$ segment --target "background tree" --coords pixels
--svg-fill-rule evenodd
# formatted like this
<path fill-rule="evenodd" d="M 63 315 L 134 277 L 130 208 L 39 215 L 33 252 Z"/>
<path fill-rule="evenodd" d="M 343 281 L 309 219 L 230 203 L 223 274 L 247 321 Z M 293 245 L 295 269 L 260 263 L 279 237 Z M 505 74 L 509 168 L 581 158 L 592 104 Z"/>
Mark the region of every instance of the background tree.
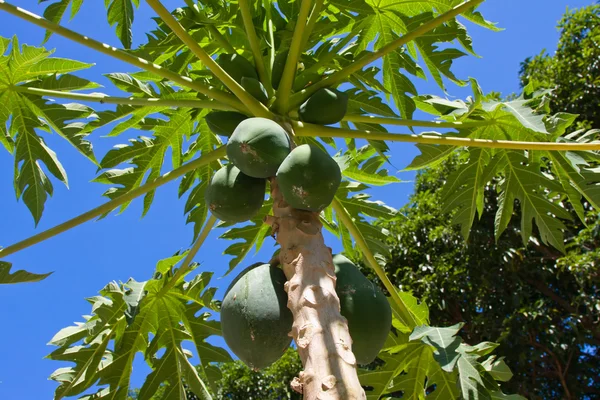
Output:
<path fill-rule="evenodd" d="M 580 115 L 579 127 L 600 127 L 600 64 L 600 5 L 597 4 L 567 12 L 558 25 L 561 35 L 555 55 L 549 55 L 545 51 L 534 57 L 526 59 L 521 65 L 520 80 L 523 87 L 529 84 L 534 84 L 553 89 L 550 106 L 553 112 L 568 112 Z"/>
<path fill-rule="evenodd" d="M 431 320 L 434 325 L 449 325 L 465 321 L 462 336 L 469 344 L 492 339 L 499 342 L 498 354 L 505 357 L 516 376 L 506 385 L 513 391 L 533 399 L 568 398 L 577 399 L 600 398 L 600 360 L 597 355 L 600 342 L 600 215 L 590 211 L 589 204 L 583 201 L 587 226 L 575 219 L 566 226 L 566 255 L 532 237 L 523 245 L 519 223 L 520 211 L 516 208 L 515 217 L 501 236 L 495 238 L 498 180 L 485 190 L 485 210 L 481 218 L 475 222 L 467 243 L 443 206 L 444 182 L 450 180 L 463 159 L 459 157 L 420 174 L 417 178 L 414 195 L 401 212 L 404 216 L 392 222 L 383 220 L 379 223 L 391 232 L 392 258 L 385 268 L 395 284 L 423 299 L 430 307 Z M 521 85 L 534 87 L 542 85 L 551 89 L 549 106 L 555 112 L 569 112 L 580 114 L 579 127 L 600 127 L 600 48 L 597 44 L 600 37 L 600 6 L 595 5 L 566 13 L 559 25 L 563 32 L 555 56 L 541 55 L 524 61 L 521 72 Z"/>
<path fill-rule="evenodd" d="M 299 400 L 303 397 L 298 393 L 292 390 L 289 384 L 302 369 L 302 364 L 296 351 L 290 347 L 279 360 L 264 370 L 254 371 L 238 360 L 227 363 L 222 363 L 218 366 L 222 377 L 214 382 L 214 388 L 208 389 L 215 399 L 238 400 Z M 130 393 L 130 399 L 135 400 L 139 399 L 139 388 Z M 165 386 L 154 395 L 153 399 L 160 399 L 164 394 Z M 188 392 L 188 400 L 193 400 L 192 394 Z"/>

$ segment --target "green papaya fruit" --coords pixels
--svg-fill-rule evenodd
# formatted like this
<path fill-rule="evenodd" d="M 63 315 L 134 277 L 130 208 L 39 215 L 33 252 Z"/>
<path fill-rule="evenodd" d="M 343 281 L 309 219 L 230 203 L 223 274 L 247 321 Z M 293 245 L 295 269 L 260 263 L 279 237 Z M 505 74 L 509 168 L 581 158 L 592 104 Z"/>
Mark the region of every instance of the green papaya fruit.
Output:
<path fill-rule="evenodd" d="M 289 50 L 285 50 L 276 54 L 272 68 L 271 82 L 274 89 L 277 89 L 281 80 L 289 52 Z"/>
<path fill-rule="evenodd" d="M 229 137 L 233 132 L 240 122 L 248 118 L 246 115 L 237 112 L 229 111 L 213 111 L 206 115 L 205 120 L 210 130 L 217 135 Z"/>
<path fill-rule="evenodd" d="M 279 359 L 290 345 L 291 337 L 287 335 L 292 330 L 293 318 L 292 314 L 287 307 L 287 295 L 284 289 L 286 278 L 282 270 L 267 264 L 259 263 L 251 266 L 242 272 L 231 284 L 227 290 L 221 308 L 221 326 L 224 339 L 229 347 L 245 364 L 254 369 L 260 369 L 268 366 Z"/>
<path fill-rule="evenodd" d="M 340 122 L 346 114 L 348 101 L 348 95 L 335 89 L 327 88 L 321 88 L 314 93 L 308 100 L 301 105 L 298 111 L 301 120 L 305 122 L 322 125 L 328 125 Z"/>
<path fill-rule="evenodd" d="M 256 79 L 252 78 L 242 77 L 241 81 L 241 85 L 245 90 L 262 103 L 266 105 L 268 102 L 268 95 L 264 87 L 261 82 Z"/>
<path fill-rule="evenodd" d="M 242 222 L 251 219 L 261 208 L 264 201 L 266 186 L 266 180 L 250 177 L 244 174 L 236 167 L 232 164 L 228 164 L 215 173 L 205 192 L 205 201 L 208 208 L 215 217 L 227 222 Z"/>
<path fill-rule="evenodd" d="M 333 257 L 336 277 L 336 292 L 340 300 L 341 313 L 348 321 L 349 331 L 353 341 L 352 348 L 358 364 L 368 364 L 374 361 L 385 342 L 391 329 L 392 313 L 388 300 L 378 286 L 368 280 L 352 262 L 339 253 Z"/>
<path fill-rule="evenodd" d="M 277 123 L 272 120 L 259 117 L 245 119 L 236 127 L 227 144 L 227 153 L 229 160 L 245 174 L 255 178 L 268 178 L 276 175 L 278 168 L 291 151 L 290 146 L 290 140 L 285 130 Z"/>
<path fill-rule="evenodd" d="M 221 67 L 226 72 L 235 80 L 240 84 L 243 77 L 258 79 L 258 76 L 255 67 L 246 59 L 240 55 L 236 53 L 237 54 L 222 54 L 218 57 L 217 62 Z"/>
<path fill-rule="evenodd" d="M 318 212 L 327 207 L 333 199 L 341 181 L 341 172 L 337 163 L 324 151 L 315 145 L 303 144 L 293 149 L 280 166 L 276 175 L 284 200 L 294 208 Z"/>

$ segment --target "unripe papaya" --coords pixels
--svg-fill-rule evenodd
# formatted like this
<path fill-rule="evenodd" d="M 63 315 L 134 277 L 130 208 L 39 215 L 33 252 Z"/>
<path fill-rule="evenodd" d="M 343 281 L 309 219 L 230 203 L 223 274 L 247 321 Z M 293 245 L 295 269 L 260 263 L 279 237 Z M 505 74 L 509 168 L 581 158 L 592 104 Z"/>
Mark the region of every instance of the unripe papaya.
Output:
<path fill-rule="evenodd" d="M 304 144 L 295 148 L 285 159 L 277 171 L 277 180 L 285 201 L 294 208 L 318 212 L 327 207 L 333 199 L 341 181 L 341 172 L 337 163 L 324 151 L 314 145 Z"/>
<path fill-rule="evenodd" d="M 282 270 L 267 264 L 259 263 L 251 266 L 242 272 L 231 284 L 227 290 L 221 308 L 221 324 L 223 337 L 229 347 L 245 364 L 254 369 L 260 369 L 268 366 L 279 359 L 290 345 L 292 339 L 288 335 L 292 328 L 293 320 L 292 314 L 287 307 L 287 295 L 284 289 L 286 278 Z"/>
<path fill-rule="evenodd" d="M 392 313 L 388 300 L 378 286 L 368 280 L 352 262 L 339 253 L 333 257 L 336 277 L 336 292 L 340 300 L 341 313 L 348 321 L 349 332 L 353 341 L 352 349 L 358 364 L 369 364 L 375 359 L 383 346 L 391 329 Z"/>
<path fill-rule="evenodd" d="M 255 67 L 246 59 L 240 55 L 236 53 L 237 54 L 222 54 L 218 57 L 217 62 L 221 67 L 226 72 L 235 80 L 240 84 L 243 77 L 258 79 L 258 76 Z"/>
<path fill-rule="evenodd" d="M 213 111 L 206 115 L 205 120 L 210 130 L 217 135 L 229 137 L 233 132 L 240 122 L 248 118 L 246 115 L 237 112 L 229 111 Z"/>
<path fill-rule="evenodd" d="M 243 120 L 237 127 L 227 143 L 227 153 L 229 160 L 241 170 L 246 175 L 257 178 L 265 178 L 275 176 L 279 167 L 286 157 L 290 152 L 290 140 L 285 130 L 277 123 L 269 119 L 258 117 Z"/>
<path fill-rule="evenodd" d="M 252 78 L 243 77 L 241 80 L 241 86 L 250 94 L 262 103 L 266 105 L 268 102 L 268 95 L 264 87 L 261 82 L 256 79 Z"/>
<path fill-rule="evenodd" d="M 266 180 L 254 178 L 244 174 L 236 167 L 232 164 L 228 164 L 215 173 L 205 192 L 205 201 L 208 208 L 214 216 L 224 221 L 231 222 L 242 222 L 251 219 L 261 208 L 264 201 L 266 186 Z"/>
<path fill-rule="evenodd" d="M 322 125 L 328 125 L 340 122 L 346 114 L 348 101 L 348 95 L 335 89 L 327 88 L 321 88 L 314 93 L 308 100 L 301 105 L 298 111 L 301 120 L 305 122 Z"/>
<path fill-rule="evenodd" d="M 272 68 L 271 82 L 274 89 L 277 89 L 281 80 L 289 52 L 289 50 L 285 50 L 276 54 Z"/>

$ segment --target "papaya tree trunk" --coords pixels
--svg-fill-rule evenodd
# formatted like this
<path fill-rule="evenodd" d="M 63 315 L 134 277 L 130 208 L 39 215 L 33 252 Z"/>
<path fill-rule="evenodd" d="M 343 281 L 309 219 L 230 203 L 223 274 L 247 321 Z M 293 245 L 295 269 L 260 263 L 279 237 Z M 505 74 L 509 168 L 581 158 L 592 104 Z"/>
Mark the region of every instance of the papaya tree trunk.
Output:
<path fill-rule="evenodd" d="M 285 286 L 288 296 L 288 306 L 292 312 L 294 319 L 292 334 L 305 370 L 292 382 L 292 387 L 303 394 L 304 400 L 363 400 L 367 398 L 359 382 L 355 357 L 352 351 L 352 342 L 348 329 L 347 321 L 340 313 L 340 302 L 335 290 L 336 279 L 332 259 L 331 249 L 325 246 L 318 213 L 293 209 L 283 199 L 275 178 L 271 182 L 271 194 L 274 201 L 273 210 L 274 216 L 268 217 L 267 221 L 271 226 L 281 247 L 280 261 L 287 279 Z"/>

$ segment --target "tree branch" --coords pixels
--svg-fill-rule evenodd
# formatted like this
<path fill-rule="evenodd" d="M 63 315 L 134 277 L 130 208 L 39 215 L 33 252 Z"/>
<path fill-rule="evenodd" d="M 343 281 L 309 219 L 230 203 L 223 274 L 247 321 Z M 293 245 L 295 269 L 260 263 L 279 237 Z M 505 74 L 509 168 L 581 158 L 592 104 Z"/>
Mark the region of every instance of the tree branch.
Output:
<path fill-rule="evenodd" d="M 383 117 L 368 115 L 350 115 L 348 114 L 344 116 L 343 120 L 348 122 L 367 123 L 372 123 L 389 125 L 402 126 L 427 127 L 442 128 L 456 128 L 454 129 L 465 128 L 478 127 L 492 125 L 494 121 L 481 121 L 459 122 L 435 121 L 409 120 L 397 118 Z"/>
<path fill-rule="evenodd" d="M 147 60 L 134 56 L 123 50 L 100 42 L 61 26 L 33 13 L 0 0 L 0 10 L 5 11 L 17 17 L 92 49 L 109 56 L 153 73 L 180 85 L 192 89 L 241 111 L 245 111 L 245 107 L 234 97 L 227 93 L 194 81 L 191 78 L 183 76 L 168 70 Z"/>
<path fill-rule="evenodd" d="M 331 204 L 337 215 L 340 221 L 348 230 L 354 239 L 357 245 L 366 259 L 369 266 L 373 269 L 388 291 L 401 312 L 399 319 L 412 329 L 418 325 L 417 322 L 407 306 L 399 296 L 398 291 L 390 281 L 385 272 L 378 263 L 368 246 L 362 234 L 355 224 L 348 212 L 338 199 L 335 197 Z"/>
<path fill-rule="evenodd" d="M 530 332 L 530 343 L 534 346 L 539 348 L 545 352 L 553 359 L 556 369 L 556 373 L 557 374 L 565 393 L 565 398 L 569 400 L 573 398 L 572 397 L 567 384 L 561 363 L 555 353 L 551 351 L 548 347 L 537 342 Z"/>
<path fill-rule="evenodd" d="M 352 138 L 370 140 L 383 140 L 399 142 L 441 145 L 463 147 L 493 148 L 523 150 L 568 151 L 574 151 L 578 150 L 583 151 L 600 150 L 600 142 L 584 143 L 535 142 L 530 142 L 503 140 L 479 139 L 429 135 L 404 134 L 369 131 L 363 131 L 329 127 L 293 121 L 292 122 L 296 136 L 343 138 Z"/>
<path fill-rule="evenodd" d="M 282 115 L 286 114 L 289 108 L 289 102 L 298 62 L 302 49 L 303 34 L 312 4 L 312 0 L 302 0 L 300 9 L 286 62 L 276 95 L 276 107 Z"/>
<path fill-rule="evenodd" d="M 86 222 L 110 212 L 121 205 L 126 203 L 159 187 L 180 177 L 189 172 L 226 156 L 226 148 L 223 146 L 201 156 L 197 159 L 165 174 L 153 181 L 145 184 L 80 215 L 40 233 L 0 250 L 0 259 L 20 251 L 24 249 L 46 240 Z"/>
<path fill-rule="evenodd" d="M 238 0 L 239 6 L 242 16 L 243 21 L 253 55 L 256 67 L 260 80 L 263 84 L 270 98 L 273 94 L 273 89 L 268 75 L 265 68 L 260 48 L 260 43 L 256 33 L 252 18 L 249 1 L 247 0 Z"/>
<path fill-rule="evenodd" d="M 336 84 L 366 66 L 389 53 L 425 34 L 462 13 L 480 4 L 483 0 L 471 0 L 463 3 L 448 11 L 388 44 L 376 51 L 363 57 L 326 78 L 312 85 L 304 90 L 293 95 L 290 101 L 290 107 L 296 107 L 309 97 L 318 89 Z"/>
<path fill-rule="evenodd" d="M 145 0 L 149 5 L 173 32 L 192 52 L 223 84 L 229 88 L 250 111 L 255 116 L 268 118 L 272 117 L 272 113 L 261 103 L 251 95 L 237 82 L 228 74 L 200 47 L 196 41 L 162 4 L 159 0 Z"/>
<path fill-rule="evenodd" d="M 19 86 L 13 86 L 9 89 L 19 92 L 42 96 L 60 98 L 105 104 L 129 105 L 144 106 L 162 106 L 201 109 L 205 108 L 209 109 L 229 111 L 236 109 L 225 104 L 210 100 L 182 99 L 178 100 L 174 99 L 148 98 L 122 97 L 116 97 L 105 95 L 100 93 L 94 94 L 87 94 L 49 90 L 31 87 Z"/>

